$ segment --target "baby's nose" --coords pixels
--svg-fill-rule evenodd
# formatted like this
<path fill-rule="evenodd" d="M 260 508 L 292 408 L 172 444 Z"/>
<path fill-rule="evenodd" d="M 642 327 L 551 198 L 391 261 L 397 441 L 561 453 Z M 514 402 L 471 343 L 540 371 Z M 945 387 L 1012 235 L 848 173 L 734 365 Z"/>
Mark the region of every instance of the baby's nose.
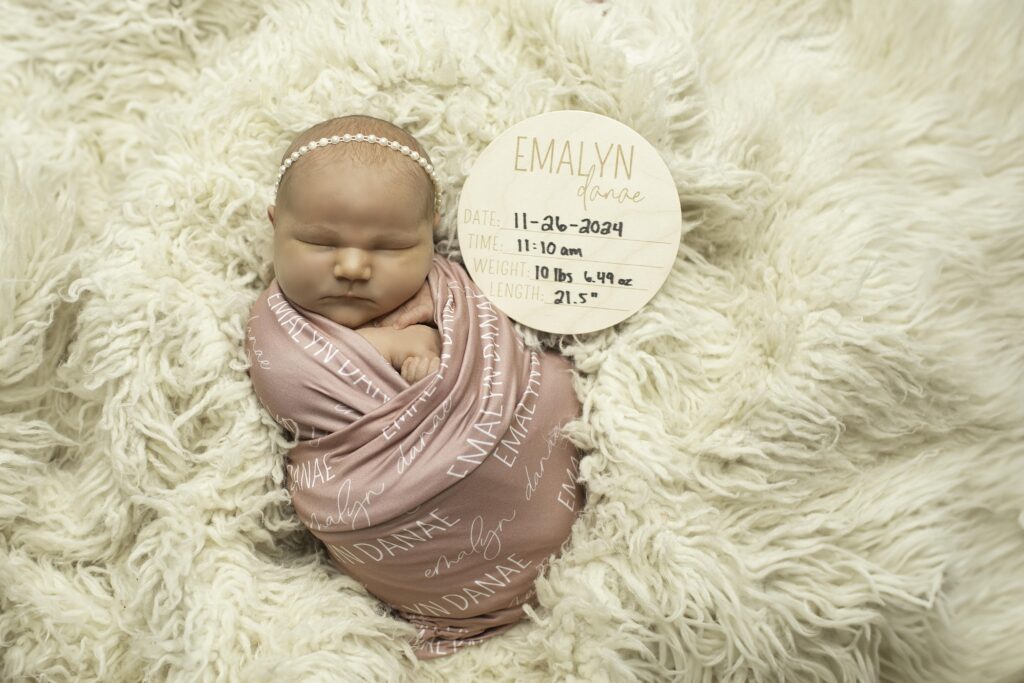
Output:
<path fill-rule="evenodd" d="M 359 249 L 347 249 L 343 248 L 336 251 L 336 260 L 334 268 L 335 276 L 340 278 L 353 279 L 368 279 L 370 276 L 370 260 L 369 255 L 366 251 Z"/>

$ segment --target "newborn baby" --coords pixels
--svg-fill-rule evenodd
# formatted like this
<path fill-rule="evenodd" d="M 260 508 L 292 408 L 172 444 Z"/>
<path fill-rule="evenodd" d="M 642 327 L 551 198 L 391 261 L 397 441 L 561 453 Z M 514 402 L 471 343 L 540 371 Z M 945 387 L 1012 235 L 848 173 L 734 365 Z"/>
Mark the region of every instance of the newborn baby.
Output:
<path fill-rule="evenodd" d="M 424 149 L 404 129 L 368 116 L 350 116 L 319 123 L 296 137 L 283 158 L 275 202 L 267 211 L 274 230 L 274 278 L 253 304 L 246 335 L 251 379 L 260 403 L 299 440 L 288 453 L 287 482 L 298 517 L 325 546 L 333 565 L 356 580 L 387 605 L 392 615 L 419 627 L 411 643 L 419 659 L 443 656 L 504 632 L 525 617 L 525 604 L 537 605 L 534 583 L 548 560 L 560 552 L 586 499 L 577 475 L 579 454 L 559 428 L 578 416 L 581 407 L 572 388 L 572 364 L 558 353 L 529 351 L 507 317 L 493 307 L 460 265 L 434 252 L 432 235 L 440 220 L 439 183 Z"/>
<path fill-rule="evenodd" d="M 340 144 L 320 150 L 282 176 L 276 204 L 268 207 L 268 216 L 274 228 L 274 264 L 277 281 L 290 301 L 361 333 L 411 384 L 439 368 L 440 335 L 435 328 L 419 324 L 392 329 L 373 323 L 414 322 L 419 312 L 432 324 L 426 280 L 433 256 L 433 232 L 440 220 L 429 175 L 403 155 L 373 143 Z M 300 146 L 331 132 L 345 131 L 347 126 L 325 121 L 295 140 L 284 155 L 287 160 Z M 394 315 L 404 303 L 404 317 Z"/>

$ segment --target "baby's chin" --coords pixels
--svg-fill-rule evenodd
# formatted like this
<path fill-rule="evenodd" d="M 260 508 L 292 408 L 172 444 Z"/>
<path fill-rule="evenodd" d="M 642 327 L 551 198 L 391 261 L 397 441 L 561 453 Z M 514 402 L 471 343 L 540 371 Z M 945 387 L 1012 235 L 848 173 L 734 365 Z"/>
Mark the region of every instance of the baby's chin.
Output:
<path fill-rule="evenodd" d="M 354 329 L 362 327 L 377 318 L 383 316 L 385 312 L 380 311 L 375 303 L 365 300 L 348 301 L 341 299 L 329 299 L 318 306 L 314 311 L 340 325 Z"/>

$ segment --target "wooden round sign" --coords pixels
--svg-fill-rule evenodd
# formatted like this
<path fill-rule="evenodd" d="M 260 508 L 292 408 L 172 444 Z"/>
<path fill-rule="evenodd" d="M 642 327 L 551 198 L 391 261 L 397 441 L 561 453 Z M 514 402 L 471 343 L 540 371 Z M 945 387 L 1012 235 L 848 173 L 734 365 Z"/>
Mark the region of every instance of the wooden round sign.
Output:
<path fill-rule="evenodd" d="M 662 286 L 675 260 L 682 230 L 680 203 L 674 181 L 657 151 L 633 129 L 614 119 L 587 111 L 563 110 L 538 115 L 515 124 L 490 143 L 477 160 L 464 185 L 458 205 L 457 228 L 461 252 L 469 274 L 492 303 L 511 318 L 533 329 L 560 334 L 586 333 L 613 326 L 639 310 Z"/>

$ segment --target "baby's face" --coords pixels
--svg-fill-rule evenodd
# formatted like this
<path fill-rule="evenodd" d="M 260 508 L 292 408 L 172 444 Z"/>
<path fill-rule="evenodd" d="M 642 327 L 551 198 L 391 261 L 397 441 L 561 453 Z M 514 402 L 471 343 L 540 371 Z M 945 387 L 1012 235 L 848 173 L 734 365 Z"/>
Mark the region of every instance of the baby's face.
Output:
<path fill-rule="evenodd" d="M 331 159 L 293 176 L 277 206 L 267 208 L 274 230 L 274 272 L 280 288 L 291 301 L 353 330 L 397 308 L 419 291 L 431 267 L 434 252 L 432 234 L 441 216 L 436 212 L 432 220 L 424 214 L 424 191 L 393 180 L 396 171 L 348 159 Z M 348 293 L 360 298 L 339 298 Z"/>

